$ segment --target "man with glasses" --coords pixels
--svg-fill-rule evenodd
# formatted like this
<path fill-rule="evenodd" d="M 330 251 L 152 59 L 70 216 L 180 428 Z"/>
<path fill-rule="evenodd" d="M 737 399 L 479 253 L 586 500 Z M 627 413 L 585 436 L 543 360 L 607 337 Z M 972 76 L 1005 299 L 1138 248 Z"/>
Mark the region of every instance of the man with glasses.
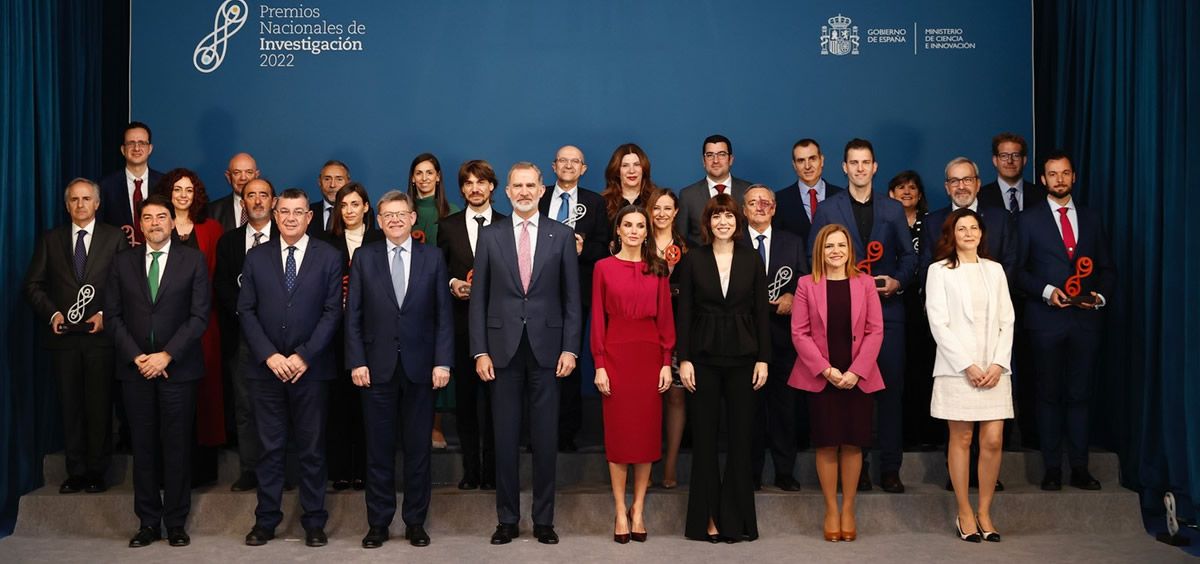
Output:
<path fill-rule="evenodd" d="M 162 173 L 149 167 L 148 160 L 153 151 L 152 133 L 148 125 L 134 120 L 126 126 L 120 151 L 125 160 L 125 166 L 123 171 L 111 174 L 102 179 L 100 184 L 101 196 L 98 216 L 101 222 L 124 229 L 129 246 L 135 246 L 143 243 L 144 239 L 139 226 L 135 224 L 133 218 L 142 201 L 152 193 L 154 187 L 162 177 Z"/>
<path fill-rule="evenodd" d="M 260 176 L 260 172 L 254 158 L 247 153 L 238 153 L 231 158 L 224 176 L 231 187 L 232 193 L 228 196 L 209 202 L 209 215 L 214 218 L 221 224 L 224 231 L 230 231 L 238 228 L 245 224 L 248 220 L 247 212 L 242 202 L 243 191 L 248 182 Z"/>
<path fill-rule="evenodd" d="M 575 146 L 567 145 L 559 149 L 552 164 L 556 177 L 554 186 L 548 186 L 539 203 L 539 210 L 545 216 L 565 224 L 575 231 L 575 248 L 578 256 L 583 318 L 582 325 L 587 327 L 590 304 L 593 268 L 596 262 L 610 255 L 608 246 L 611 235 L 605 212 L 605 202 L 598 193 L 579 187 L 579 178 L 588 170 L 582 151 Z M 576 452 L 575 437 L 582 427 L 582 407 L 580 369 L 578 364 L 569 376 L 559 379 L 560 393 L 560 411 L 558 449 L 564 452 Z"/>
<path fill-rule="evenodd" d="M 1027 161 L 1027 143 L 1023 137 L 1009 132 L 1003 132 L 992 138 L 992 161 L 998 175 L 997 180 L 984 186 L 979 196 L 980 202 L 986 207 L 1004 208 L 1013 216 L 1024 210 L 1027 202 L 1032 203 L 1040 202 L 1046 197 L 1045 189 L 1023 178 L 1023 174 Z"/>
<path fill-rule="evenodd" d="M 709 199 L 719 194 L 730 194 L 735 201 L 744 201 L 745 193 L 751 182 L 731 176 L 731 169 L 734 159 L 731 141 L 725 136 L 717 134 L 708 136 L 702 144 L 702 164 L 706 173 L 706 177 L 684 188 L 680 193 L 680 204 L 679 217 L 681 221 L 680 231 L 689 247 L 696 247 L 702 244 L 700 225 L 702 212 Z"/>

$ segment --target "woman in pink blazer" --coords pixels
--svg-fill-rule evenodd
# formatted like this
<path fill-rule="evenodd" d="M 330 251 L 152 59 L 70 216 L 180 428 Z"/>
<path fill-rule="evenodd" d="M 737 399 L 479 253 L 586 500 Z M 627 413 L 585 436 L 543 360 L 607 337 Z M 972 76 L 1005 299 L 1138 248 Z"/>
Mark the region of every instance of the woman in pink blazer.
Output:
<path fill-rule="evenodd" d="M 862 449 L 871 443 L 874 402 L 869 394 L 885 388 L 876 361 L 882 342 L 883 324 L 880 300 L 872 277 L 858 272 L 847 227 L 832 223 L 819 230 L 814 242 L 812 274 L 800 279 L 796 288 L 792 313 L 792 339 L 798 355 L 787 384 L 809 392 L 809 408 L 812 445 L 816 448 L 816 467 L 826 505 L 823 537 L 828 541 L 854 541 L 857 537 L 855 518 L 856 487 L 862 467 Z M 836 496 L 840 465 L 843 500 L 839 509 Z"/>

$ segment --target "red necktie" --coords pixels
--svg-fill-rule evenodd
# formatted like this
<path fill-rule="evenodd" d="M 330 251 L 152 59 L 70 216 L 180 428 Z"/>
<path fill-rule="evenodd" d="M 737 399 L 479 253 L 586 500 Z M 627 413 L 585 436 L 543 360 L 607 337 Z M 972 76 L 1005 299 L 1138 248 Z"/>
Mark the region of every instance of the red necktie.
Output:
<path fill-rule="evenodd" d="M 1061 207 L 1057 210 L 1060 215 L 1060 222 L 1064 244 L 1069 258 L 1073 259 L 1076 243 L 1074 232 L 1067 214 L 1069 208 Z"/>
<path fill-rule="evenodd" d="M 724 194 L 725 192 L 726 186 L 723 184 L 716 184 L 714 187 L 718 193 L 719 194 Z"/>
<path fill-rule="evenodd" d="M 815 189 L 811 188 L 808 191 L 811 214 L 809 220 L 810 218 L 810 222 L 815 215 L 818 203 L 817 194 Z"/>
<path fill-rule="evenodd" d="M 144 235 L 139 227 L 138 214 L 139 216 L 141 202 L 143 201 L 143 196 L 141 190 L 143 179 L 133 179 L 134 187 L 132 198 L 132 216 L 133 221 L 131 225 L 135 239 L 139 243 L 144 243 Z"/>

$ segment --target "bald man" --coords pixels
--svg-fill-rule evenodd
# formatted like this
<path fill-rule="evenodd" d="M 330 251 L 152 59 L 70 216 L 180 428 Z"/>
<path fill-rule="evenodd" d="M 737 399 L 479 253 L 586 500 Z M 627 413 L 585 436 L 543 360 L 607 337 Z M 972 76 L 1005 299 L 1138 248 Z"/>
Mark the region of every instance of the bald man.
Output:
<path fill-rule="evenodd" d="M 232 190 L 231 195 L 212 201 L 209 205 L 209 215 L 213 217 L 221 224 L 224 231 L 229 231 L 239 228 L 247 222 L 248 218 L 242 203 L 242 192 L 249 181 L 259 177 L 260 172 L 254 158 L 250 154 L 242 152 L 237 154 L 232 157 L 225 172 L 225 177 Z"/>

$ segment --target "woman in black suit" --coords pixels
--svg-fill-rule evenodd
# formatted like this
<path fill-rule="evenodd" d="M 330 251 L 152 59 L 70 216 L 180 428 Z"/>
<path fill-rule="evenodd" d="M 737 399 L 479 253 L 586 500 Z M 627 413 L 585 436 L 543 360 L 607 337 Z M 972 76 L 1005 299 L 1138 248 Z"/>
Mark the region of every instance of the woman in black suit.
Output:
<path fill-rule="evenodd" d="M 766 383 L 771 352 L 768 293 L 764 266 L 757 252 L 750 247 L 734 245 L 746 223 L 731 195 L 719 194 L 708 201 L 702 214 L 701 230 L 705 244 L 689 252 L 680 264 L 677 319 L 677 349 L 682 384 L 692 394 L 690 412 L 693 435 L 693 459 L 685 536 L 694 540 L 735 542 L 758 538 L 751 467 L 751 447 L 755 403 L 754 392 Z M 728 424 L 728 451 L 724 475 L 720 474 L 717 443 L 723 400 Z"/>
<path fill-rule="evenodd" d="M 342 491 L 351 487 L 361 491 L 365 486 L 365 436 L 360 395 L 347 374 L 332 383 L 328 424 L 327 459 L 329 463 L 329 476 L 334 490 Z M 351 261 L 358 247 L 384 237 L 371 219 L 371 207 L 368 193 L 360 183 L 351 182 L 340 188 L 336 195 L 330 233 L 330 243 L 343 254 L 343 298 L 347 287 Z M 339 335 L 333 341 L 339 368 L 343 366 L 343 338 Z"/>

